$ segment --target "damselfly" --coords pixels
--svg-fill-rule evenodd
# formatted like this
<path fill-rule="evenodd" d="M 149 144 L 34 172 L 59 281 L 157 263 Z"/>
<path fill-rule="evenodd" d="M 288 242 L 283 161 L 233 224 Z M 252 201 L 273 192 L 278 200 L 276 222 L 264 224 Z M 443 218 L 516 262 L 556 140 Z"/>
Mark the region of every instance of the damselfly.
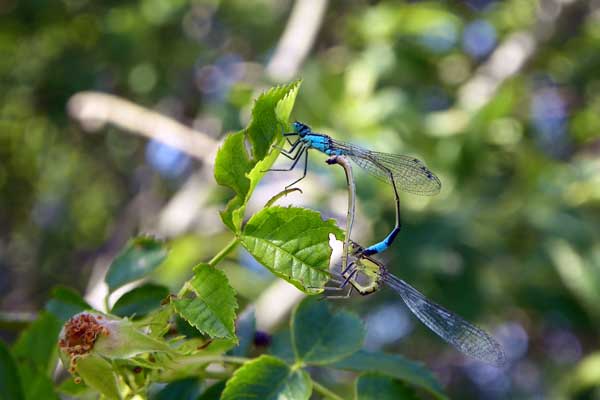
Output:
<path fill-rule="evenodd" d="M 363 253 L 352 261 L 342 272 L 340 276 L 343 280 L 340 286 L 331 289 L 342 290 L 350 283 L 350 288 L 346 294 L 339 296 L 327 296 L 331 298 L 348 298 L 354 288 L 360 295 L 368 295 L 380 289 L 383 283 L 398 293 L 406 305 L 417 318 L 436 334 L 463 353 L 478 360 L 497 366 L 505 364 L 505 356 L 500 344 L 486 332 L 465 320 L 459 316 L 430 300 L 417 290 L 403 280 L 391 274 L 383 264 Z M 353 246 L 361 248 L 357 244 L 352 243 Z"/>
<path fill-rule="evenodd" d="M 291 147 L 287 149 L 279 148 L 281 154 L 294 161 L 288 169 L 273 169 L 269 171 L 292 171 L 304 154 L 304 172 L 301 177 L 286 187 L 293 186 L 306 176 L 308 161 L 308 150 L 315 149 L 331 156 L 347 156 L 367 172 L 393 186 L 396 203 L 396 220 L 394 229 L 380 242 L 363 249 L 361 254 L 368 255 L 376 254 L 388 249 L 401 229 L 400 214 L 400 204 L 398 189 L 414 194 L 425 195 L 434 195 L 440 192 L 441 186 L 440 180 L 419 160 L 413 157 L 371 151 L 358 146 L 332 139 L 330 136 L 313 132 L 309 126 L 297 121 L 293 125 L 294 132 L 283 133 Z M 294 142 L 288 138 L 296 135 L 298 139 Z"/>

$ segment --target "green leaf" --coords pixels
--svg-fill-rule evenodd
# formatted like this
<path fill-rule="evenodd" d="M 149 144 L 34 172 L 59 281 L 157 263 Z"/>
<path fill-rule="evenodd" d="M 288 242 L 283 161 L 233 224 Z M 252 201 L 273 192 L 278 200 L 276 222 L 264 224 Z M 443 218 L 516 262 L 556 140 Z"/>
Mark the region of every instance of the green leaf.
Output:
<path fill-rule="evenodd" d="M 21 335 L 13 347 L 13 354 L 18 364 L 25 364 L 39 373 L 45 374 L 49 374 L 54 365 L 53 361 L 56 354 L 58 337 L 62 324 L 55 316 L 47 312 L 42 312 L 38 317 Z"/>
<path fill-rule="evenodd" d="M 21 378 L 21 382 L 24 382 L 23 389 L 25 397 L 25 400 L 36 400 L 40 399 L 49 400 L 60 400 L 58 395 L 54 392 L 54 384 L 52 379 L 48 374 L 44 374 L 39 371 L 29 367 L 30 366 L 19 365 L 18 367 Z"/>
<path fill-rule="evenodd" d="M 41 312 L 38 317 L 20 336 L 12 349 L 12 353 L 17 363 L 25 400 L 36 400 L 41 398 L 50 400 L 59 399 L 54 390 L 52 380 L 50 376 L 54 369 L 57 350 L 57 342 L 62 323 L 52 314 L 48 312 Z"/>
<path fill-rule="evenodd" d="M 329 263 L 332 249 L 329 245 L 329 234 L 333 233 L 339 238 L 343 238 L 343 233 L 336 225 L 334 220 L 322 220 L 320 214 L 314 211 L 302 208 L 295 208 L 272 207 L 262 210 L 253 216 L 248 222 L 241 237 L 241 243 L 256 259 L 276 275 L 286 280 L 305 292 L 312 293 L 318 292 L 329 279 Z"/>
<path fill-rule="evenodd" d="M 86 384 L 105 396 L 109 399 L 122 399 L 121 392 L 118 382 L 118 379 L 110 363 L 100 356 L 93 354 L 89 354 L 78 359 L 76 370 L 78 374 Z"/>
<path fill-rule="evenodd" d="M 230 200 L 226 208 L 221 214 L 224 224 L 236 233 L 240 232 L 245 213 L 245 206 L 258 182 L 274 162 L 280 152 L 270 148 L 274 144 L 279 144 L 285 139 L 280 135 L 281 129 L 289 118 L 300 83 L 298 81 L 291 84 L 274 88 L 263 94 L 256 100 L 252 113 L 252 119 L 247 129 L 229 135 L 225 140 L 223 145 L 218 151 L 215 162 L 215 180 L 221 185 L 229 187 L 235 192 L 235 196 Z M 246 147 L 246 139 L 252 150 L 252 154 L 248 154 Z"/>
<path fill-rule="evenodd" d="M 120 297 L 114 305 L 111 311 L 112 314 L 122 317 L 131 316 L 135 315 L 137 317 L 143 316 L 147 314 L 151 311 L 160 307 L 160 303 L 169 295 L 169 289 L 163 286 L 149 283 L 133 289 Z"/>
<path fill-rule="evenodd" d="M 216 338 L 235 338 L 235 329 L 234 324 L 237 305 L 235 294 L 223 272 L 206 264 L 200 264 L 194 269 L 195 275 L 189 283 L 192 290 L 196 294 L 195 298 L 185 298 L 173 301 L 174 307 L 178 314 L 192 325 L 202 332 Z"/>
<path fill-rule="evenodd" d="M 92 307 L 80 296 L 78 292 L 71 288 L 62 286 L 56 286 L 51 293 L 51 300 L 48 301 L 45 308 L 51 313 L 64 322 L 72 316 L 82 311 L 92 309 Z"/>
<path fill-rule="evenodd" d="M 197 400 L 201 390 L 201 382 L 196 378 L 187 378 L 168 383 L 160 392 L 150 398 L 153 400 L 171 400 L 175 399 L 180 400 Z"/>
<path fill-rule="evenodd" d="M 269 347 L 269 353 L 274 356 L 283 360 L 290 364 L 294 364 L 295 356 L 294 351 L 292 347 L 290 330 L 284 329 L 272 336 L 271 343 Z"/>
<path fill-rule="evenodd" d="M 67 395 L 67 398 L 87 398 L 83 396 L 86 394 L 91 393 L 92 389 L 86 385 L 82 382 L 76 383 L 73 377 L 72 377 L 62 382 L 57 388 L 57 391 L 61 394 Z M 94 398 L 90 395 L 89 397 Z"/>
<path fill-rule="evenodd" d="M 380 352 L 369 352 L 361 350 L 344 359 L 331 366 L 340 369 L 358 372 L 378 372 L 393 377 L 410 384 L 424 389 L 438 399 L 447 399 L 440 384 L 429 370 L 420 364 L 414 362 L 396 354 L 388 354 Z"/>
<path fill-rule="evenodd" d="M 131 240 L 111 264 L 107 273 L 105 280 L 111 291 L 127 283 L 140 279 L 154 270 L 163 262 L 167 255 L 167 250 L 163 243 L 152 238 L 148 237 L 138 237 Z"/>
<path fill-rule="evenodd" d="M 256 329 L 256 321 L 254 308 L 250 308 L 239 316 L 236 325 L 236 332 L 239 340 L 239 344 L 229 352 L 233 356 L 244 357 L 248 355 L 254 340 Z"/>
<path fill-rule="evenodd" d="M 215 179 L 221 185 L 229 187 L 236 193 L 244 197 L 248 191 L 250 184 L 250 180 L 246 177 L 246 173 L 255 165 L 250 158 L 245 147 L 245 135 L 243 130 L 238 132 L 230 134 L 227 136 L 217 154 L 215 162 Z"/>
<path fill-rule="evenodd" d="M 215 179 L 221 185 L 231 188 L 237 194 L 234 198 L 230 200 L 225 210 L 221 212 L 222 221 L 233 231 L 238 233 L 241 228 L 242 218 L 233 218 L 233 212 L 242 206 L 250 188 L 250 179 L 245 175 L 251 170 L 255 163 L 250 159 L 245 146 L 245 135 L 244 131 L 240 131 L 227 136 L 217 154 L 215 162 Z"/>
<path fill-rule="evenodd" d="M 254 400 L 258 399 L 265 400 L 291 399 L 296 400 L 309 399 L 312 391 L 312 382 L 309 375 L 301 369 L 293 370 L 283 361 L 271 356 L 262 355 L 258 358 L 248 362 L 238 369 L 227 383 L 222 395 L 221 400 Z"/>
<path fill-rule="evenodd" d="M 414 390 L 410 388 L 401 382 L 390 377 L 375 373 L 367 373 L 360 376 L 356 381 L 356 400 L 419 400 Z"/>
<path fill-rule="evenodd" d="M 262 94 L 256 101 L 252 111 L 252 119 L 247 129 L 248 136 L 252 145 L 252 149 L 255 160 L 262 160 L 270 150 L 273 143 L 281 139 L 281 131 L 282 123 L 287 121 L 292 110 L 300 83 L 299 80 L 288 85 L 273 88 L 267 92 Z"/>
<path fill-rule="evenodd" d="M 342 359 L 359 350 L 362 346 L 364 338 L 364 328 L 360 319 L 355 315 L 345 311 L 333 313 L 325 302 L 319 301 L 314 298 L 306 298 L 294 309 L 291 325 L 291 339 L 297 361 L 301 361 L 307 364 L 328 364 Z"/>
<path fill-rule="evenodd" d="M 21 379 L 19 375 L 15 361 L 3 341 L 0 340 L 0 400 L 20 400 L 24 399 L 24 396 L 21 384 Z"/>
<path fill-rule="evenodd" d="M 224 389 L 226 385 L 226 381 L 219 381 L 211 386 L 205 391 L 202 394 L 197 400 L 212 400 L 221 399 L 221 396 Z"/>

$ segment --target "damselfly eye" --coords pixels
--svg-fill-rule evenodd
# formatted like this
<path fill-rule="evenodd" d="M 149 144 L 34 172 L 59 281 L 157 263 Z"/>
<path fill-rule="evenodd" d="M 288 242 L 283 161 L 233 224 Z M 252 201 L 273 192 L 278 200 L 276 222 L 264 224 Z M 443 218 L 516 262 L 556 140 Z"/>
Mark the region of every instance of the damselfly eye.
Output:
<path fill-rule="evenodd" d="M 295 121 L 293 124 L 293 128 L 296 133 L 297 133 L 302 137 L 306 135 L 310 130 L 310 128 L 306 125 L 298 121 Z"/>

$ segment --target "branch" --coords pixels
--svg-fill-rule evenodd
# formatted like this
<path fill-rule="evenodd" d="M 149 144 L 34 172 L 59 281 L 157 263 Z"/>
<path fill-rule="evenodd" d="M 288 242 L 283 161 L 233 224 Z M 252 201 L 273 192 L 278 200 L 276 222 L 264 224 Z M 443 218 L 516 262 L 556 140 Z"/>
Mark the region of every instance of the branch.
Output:
<path fill-rule="evenodd" d="M 313 45 L 318 31 L 322 24 L 328 0 L 297 0 L 291 13 L 284 32 L 271 59 L 266 68 L 267 74 L 276 81 L 283 82 L 292 79 L 297 73 Z"/>
<path fill-rule="evenodd" d="M 101 129 L 105 124 L 110 123 L 130 132 L 156 140 L 168 145 L 202 161 L 212 164 L 214 159 L 213 154 L 217 148 L 218 142 L 207 135 L 192 129 L 170 118 L 116 96 L 97 92 L 80 92 L 71 97 L 68 102 L 67 108 L 71 117 L 78 120 L 87 131 L 95 131 Z"/>

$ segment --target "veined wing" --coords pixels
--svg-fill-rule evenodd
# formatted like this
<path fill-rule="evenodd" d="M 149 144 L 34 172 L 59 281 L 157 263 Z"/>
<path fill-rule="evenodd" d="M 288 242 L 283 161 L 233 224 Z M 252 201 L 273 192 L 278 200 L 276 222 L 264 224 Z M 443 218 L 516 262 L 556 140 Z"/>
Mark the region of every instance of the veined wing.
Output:
<path fill-rule="evenodd" d="M 465 354 L 477 359 L 499 367 L 505 363 L 505 356 L 501 347 L 489 334 L 448 310 L 432 302 L 422 294 L 404 281 L 387 272 L 383 277 L 384 282 L 399 294 L 409 309 L 431 330 Z"/>
<path fill-rule="evenodd" d="M 398 189 L 411 193 L 421 195 L 434 195 L 439 193 L 441 188 L 441 183 L 438 177 L 427 168 L 424 163 L 414 157 L 370 151 L 361 147 L 347 143 L 332 140 L 332 145 L 341 150 L 353 160 L 359 166 L 372 175 L 390 184 L 390 171 Z"/>

